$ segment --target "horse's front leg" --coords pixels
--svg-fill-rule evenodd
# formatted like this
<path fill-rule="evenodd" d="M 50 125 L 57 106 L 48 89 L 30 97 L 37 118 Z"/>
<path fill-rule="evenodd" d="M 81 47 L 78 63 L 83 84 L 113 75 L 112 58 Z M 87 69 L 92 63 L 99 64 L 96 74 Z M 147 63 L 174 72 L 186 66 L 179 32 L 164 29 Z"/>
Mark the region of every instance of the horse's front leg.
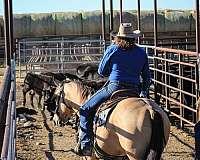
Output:
<path fill-rule="evenodd" d="M 26 93 L 28 93 L 23 91 L 23 106 L 27 105 L 26 104 Z"/>
<path fill-rule="evenodd" d="M 44 112 L 45 109 L 43 104 L 43 108 L 41 104 L 42 95 L 39 95 L 38 104 L 38 108 L 43 110 Z"/>
<path fill-rule="evenodd" d="M 35 94 L 34 90 L 33 92 L 32 90 L 29 94 L 30 98 L 30 102 L 33 109 L 34 108 L 33 99 L 33 98 Z"/>
<path fill-rule="evenodd" d="M 60 124 L 60 119 L 58 115 L 58 114 L 55 113 L 53 117 L 53 121 L 55 126 L 59 126 Z"/>

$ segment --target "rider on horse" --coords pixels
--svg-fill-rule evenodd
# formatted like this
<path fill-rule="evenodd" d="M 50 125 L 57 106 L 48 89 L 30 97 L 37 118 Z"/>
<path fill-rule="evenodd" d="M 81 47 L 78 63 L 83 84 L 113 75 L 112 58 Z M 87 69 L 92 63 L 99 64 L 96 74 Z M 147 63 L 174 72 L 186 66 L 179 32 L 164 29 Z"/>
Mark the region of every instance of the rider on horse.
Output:
<path fill-rule="evenodd" d="M 79 135 L 80 141 L 80 145 L 76 151 L 78 155 L 89 156 L 92 154 L 92 145 L 91 138 L 92 140 L 93 128 L 92 130 L 94 116 L 97 109 L 101 104 L 111 97 L 112 93 L 118 90 L 123 89 L 131 89 L 135 91 L 139 95 L 146 96 L 147 91 L 150 84 L 151 79 L 149 67 L 148 58 L 146 52 L 140 47 L 135 44 L 135 42 L 140 35 L 140 31 L 133 31 L 131 23 L 122 23 L 119 28 L 119 32 L 114 37 L 114 43 L 109 46 L 105 52 L 101 61 L 99 65 L 98 72 L 101 76 L 108 77 L 108 83 L 104 87 L 99 90 L 84 104 L 80 108 L 80 131 Z M 140 77 L 142 77 L 142 88 L 140 88 Z"/>

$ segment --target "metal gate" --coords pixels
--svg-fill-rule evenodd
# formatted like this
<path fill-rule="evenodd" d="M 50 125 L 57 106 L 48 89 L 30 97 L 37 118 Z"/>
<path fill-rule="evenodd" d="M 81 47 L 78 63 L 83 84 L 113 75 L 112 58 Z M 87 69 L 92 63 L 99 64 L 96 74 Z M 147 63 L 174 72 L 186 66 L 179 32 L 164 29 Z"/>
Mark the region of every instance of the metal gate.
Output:
<path fill-rule="evenodd" d="M 105 49 L 105 41 L 100 39 L 96 40 L 90 40 L 86 39 L 82 40 L 66 40 L 63 38 L 60 40 L 37 41 L 23 39 L 18 42 L 18 51 L 19 59 L 18 57 L 19 67 L 19 73 L 20 77 L 24 77 L 25 73 L 30 72 L 28 71 L 35 72 L 49 71 L 54 72 L 74 72 L 77 65 L 84 63 L 99 63 L 99 61 L 102 56 Z"/>
<path fill-rule="evenodd" d="M 171 116 L 176 117 L 182 128 L 187 124 L 193 127 L 200 117 L 199 109 L 197 104 L 199 87 L 197 59 L 197 53 L 195 52 L 180 50 L 150 46 L 141 46 L 145 48 L 148 54 L 149 58 L 150 67 L 153 79 L 153 83 L 150 88 L 150 97 L 154 99 L 159 104 L 167 111 L 168 111 Z"/>

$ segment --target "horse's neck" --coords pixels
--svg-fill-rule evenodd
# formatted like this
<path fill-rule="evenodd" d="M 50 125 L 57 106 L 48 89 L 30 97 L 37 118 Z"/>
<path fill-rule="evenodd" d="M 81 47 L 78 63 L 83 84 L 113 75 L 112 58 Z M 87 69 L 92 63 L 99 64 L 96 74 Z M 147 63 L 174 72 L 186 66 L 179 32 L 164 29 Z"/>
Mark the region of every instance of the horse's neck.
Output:
<path fill-rule="evenodd" d="M 79 111 L 81 105 L 83 105 L 91 96 L 91 94 L 87 94 L 89 95 L 83 97 L 83 92 L 84 92 L 82 88 L 80 87 L 75 83 L 66 83 L 64 87 L 65 97 L 65 101 L 66 99 L 75 112 Z"/>

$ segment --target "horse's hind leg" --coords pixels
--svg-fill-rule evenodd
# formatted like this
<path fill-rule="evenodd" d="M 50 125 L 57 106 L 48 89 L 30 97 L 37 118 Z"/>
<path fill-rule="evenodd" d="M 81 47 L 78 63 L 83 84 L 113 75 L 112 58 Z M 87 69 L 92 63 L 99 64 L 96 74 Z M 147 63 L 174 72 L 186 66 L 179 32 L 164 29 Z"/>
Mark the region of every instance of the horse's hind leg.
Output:
<path fill-rule="evenodd" d="M 128 147 L 129 145 L 128 143 L 126 147 L 123 146 L 123 143 L 122 145 L 123 149 L 124 147 L 125 153 L 127 156 L 129 160 L 143 160 L 141 159 L 140 158 L 136 153 L 136 148 Z"/>
<path fill-rule="evenodd" d="M 146 115 L 143 122 L 142 120 L 141 124 L 144 124 L 144 126 L 140 128 L 140 131 L 137 128 L 136 127 L 133 135 L 128 135 L 128 133 L 133 133 L 133 131 L 134 129 L 130 127 L 128 130 L 128 128 L 126 129 L 125 130 L 127 134 L 121 135 L 119 135 L 119 139 L 121 146 L 124 150 L 126 154 L 130 160 L 143 160 L 145 159 L 147 150 L 150 142 L 151 134 L 151 126 L 150 121 L 146 121 L 149 119 Z M 147 113 L 149 114 L 148 111 Z M 143 132 L 139 132 L 141 131 Z"/>
<path fill-rule="evenodd" d="M 144 151 L 143 148 L 136 147 L 138 148 L 132 148 L 128 149 L 125 151 L 127 156 L 128 156 L 128 159 L 131 160 L 144 160 L 144 155 L 146 154 L 142 151 Z"/>

